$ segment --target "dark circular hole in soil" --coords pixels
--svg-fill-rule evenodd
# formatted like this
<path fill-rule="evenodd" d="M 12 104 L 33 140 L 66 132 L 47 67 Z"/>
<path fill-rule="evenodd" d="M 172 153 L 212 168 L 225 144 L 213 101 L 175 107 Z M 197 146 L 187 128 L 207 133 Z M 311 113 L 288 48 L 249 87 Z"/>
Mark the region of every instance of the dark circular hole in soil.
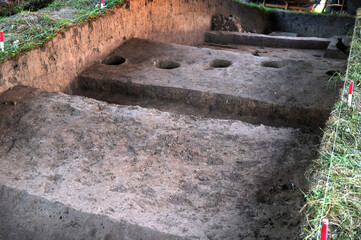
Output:
<path fill-rule="evenodd" d="M 33 0 L 29 1 L 25 1 L 27 2 L 23 5 L 23 9 L 28 11 L 33 12 L 37 11 L 46 7 L 53 2 L 55 1 L 53 0 Z"/>
<path fill-rule="evenodd" d="M 55 1 L 53 0 L 21 0 L 23 1 L 17 0 L 8 1 L 6 0 L 0 0 L 0 17 L 5 16 L 9 16 L 17 14 L 20 10 L 30 11 L 31 12 L 35 12 L 42 9 L 46 7 L 53 2 Z"/>
<path fill-rule="evenodd" d="M 272 61 L 264 61 L 266 62 L 262 62 L 262 66 L 266 67 L 275 68 L 281 68 L 280 64 L 278 62 Z"/>
<path fill-rule="evenodd" d="M 232 63 L 231 61 L 223 59 L 215 59 L 211 61 L 210 60 L 209 64 L 211 67 L 216 68 L 225 68 L 229 67 Z"/>
<path fill-rule="evenodd" d="M 102 64 L 111 65 L 120 65 L 126 62 L 126 59 L 124 57 L 113 55 L 114 56 L 110 56 L 106 58 L 102 61 Z"/>
<path fill-rule="evenodd" d="M 330 70 L 326 72 L 326 75 L 332 76 L 338 73 L 338 71 L 336 70 Z"/>
<path fill-rule="evenodd" d="M 181 64 L 178 62 L 170 60 L 158 60 L 154 62 L 154 64 L 157 68 L 164 69 L 172 69 L 179 68 Z"/>

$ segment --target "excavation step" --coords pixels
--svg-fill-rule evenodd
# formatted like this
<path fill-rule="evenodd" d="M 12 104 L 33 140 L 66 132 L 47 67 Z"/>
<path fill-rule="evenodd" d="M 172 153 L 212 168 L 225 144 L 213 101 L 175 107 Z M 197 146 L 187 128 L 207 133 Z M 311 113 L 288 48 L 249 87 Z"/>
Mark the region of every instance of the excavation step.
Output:
<path fill-rule="evenodd" d="M 278 128 L 250 125 L 240 121 L 204 119 L 167 113 L 131 106 L 114 105 L 83 97 L 71 96 L 60 93 L 47 93 L 25 87 L 16 87 L 0 96 L 0 160 L 2 164 L 0 171 L 0 239 L 184 239 L 255 239 L 262 235 L 272 239 L 291 239 L 298 230 L 301 219 L 299 211 L 304 203 L 304 198 L 299 188 L 305 188 L 304 173 L 316 153 L 318 137 L 292 128 Z"/>
<path fill-rule="evenodd" d="M 344 67 L 344 62 L 334 60 L 314 59 L 302 60 L 255 56 L 233 52 L 194 47 L 136 39 L 132 39 L 118 48 L 110 55 L 100 62 L 95 64 L 79 75 L 78 80 L 78 94 L 83 95 L 82 91 L 86 92 L 93 91 L 92 96 L 96 98 L 96 92 L 98 92 L 101 100 L 106 100 L 106 94 L 114 100 L 114 94 L 136 96 L 142 98 L 149 98 L 176 101 L 211 111 L 218 111 L 228 114 L 258 118 L 259 122 L 268 121 L 280 121 L 287 126 L 309 126 L 318 128 L 325 122 L 333 105 L 338 88 L 334 83 L 328 81 L 330 77 L 327 72 Z"/>
<path fill-rule="evenodd" d="M 326 49 L 332 40 L 328 38 L 307 37 L 285 36 L 275 36 L 273 33 L 272 35 L 243 33 L 235 32 L 210 31 L 205 33 L 205 42 L 225 44 L 233 44 L 252 45 L 268 47 L 281 48 L 311 49 Z"/>

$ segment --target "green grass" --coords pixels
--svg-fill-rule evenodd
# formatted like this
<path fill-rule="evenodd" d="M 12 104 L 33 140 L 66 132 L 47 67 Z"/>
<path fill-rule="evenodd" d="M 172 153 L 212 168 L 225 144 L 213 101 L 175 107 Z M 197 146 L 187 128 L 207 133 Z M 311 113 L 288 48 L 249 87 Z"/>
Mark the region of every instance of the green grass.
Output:
<path fill-rule="evenodd" d="M 269 12 L 273 12 L 279 10 L 281 9 L 272 8 L 268 7 L 263 6 L 265 5 L 259 4 L 258 4 L 250 2 L 244 2 L 244 0 L 233 0 L 243 5 L 260 9 L 260 11 L 264 13 Z"/>
<path fill-rule="evenodd" d="M 8 57 L 13 57 L 21 53 L 42 45 L 50 39 L 54 37 L 56 33 L 73 25 L 90 20 L 103 14 L 110 10 L 117 5 L 122 4 L 123 0 L 110 0 L 106 1 L 107 8 L 101 9 L 96 5 L 101 2 L 97 0 L 56 0 L 47 7 L 36 12 L 24 11 L 23 9 L 19 9 L 19 13 L 15 15 L 7 17 L 1 17 L 0 22 L 0 30 L 4 31 L 5 41 L 5 52 L 0 51 L 0 62 L 2 62 Z"/>
<path fill-rule="evenodd" d="M 342 100 L 336 104 L 327 125 L 321 145 L 320 156 L 308 173 L 308 178 L 310 182 L 310 191 L 306 196 L 307 200 L 306 211 L 305 230 L 304 239 L 317 239 L 319 232 L 321 218 L 326 218 L 330 220 L 329 229 L 330 239 L 348 240 L 355 239 L 361 239 L 361 22 L 360 17 L 358 17 L 353 37 L 352 48 L 349 59 L 348 71 L 344 77 L 345 83 L 345 88 L 342 94 Z M 351 109 L 348 108 L 347 103 L 348 87 L 351 81 L 355 82 L 353 98 L 353 105 Z M 324 200 L 326 185 L 329 169 L 330 169 L 329 181 L 325 204 Z M 322 216 L 320 214 L 324 203 L 324 211 Z M 358 15 L 361 16 L 361 10 Z"/>

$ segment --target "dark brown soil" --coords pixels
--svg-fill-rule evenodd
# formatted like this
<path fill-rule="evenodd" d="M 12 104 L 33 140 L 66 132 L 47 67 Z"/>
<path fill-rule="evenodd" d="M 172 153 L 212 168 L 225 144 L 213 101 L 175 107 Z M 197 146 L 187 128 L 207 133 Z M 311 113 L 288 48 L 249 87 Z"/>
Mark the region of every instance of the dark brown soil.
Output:
<path fill-rule="evenodd" d="M 212 22 L 211 29 L 214 31 L 231 31 L 238 32 L 242 30 L 241 27 L 240 23 L 238 18 L 233 16 L 225 16 L 220 14 L 212 17 Z"/>

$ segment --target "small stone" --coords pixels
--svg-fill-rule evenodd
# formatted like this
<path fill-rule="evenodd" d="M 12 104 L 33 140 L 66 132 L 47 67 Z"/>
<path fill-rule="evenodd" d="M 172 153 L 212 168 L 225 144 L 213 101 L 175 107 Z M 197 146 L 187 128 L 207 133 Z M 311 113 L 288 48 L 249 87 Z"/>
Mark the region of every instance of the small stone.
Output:
<path fill-rule="evenodd" d="M 198 180 L 203 181 L 208 181 L 209 179 L 210 178 L 203 176 L 199 176 L 198 174 L 197 178 Z"/>

